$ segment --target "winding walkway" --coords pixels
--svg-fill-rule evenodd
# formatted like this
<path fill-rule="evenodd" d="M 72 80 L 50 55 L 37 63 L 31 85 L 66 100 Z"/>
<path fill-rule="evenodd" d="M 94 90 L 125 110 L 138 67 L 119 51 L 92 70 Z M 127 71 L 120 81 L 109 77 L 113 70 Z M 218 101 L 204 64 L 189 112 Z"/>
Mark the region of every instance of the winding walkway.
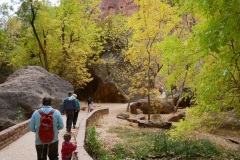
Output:
<path fill-rule="evenodd" d="M 28 132 L 17 140 L 13 142 L 1 150 L 0 151 L 0 159 L 3 160 L 32 160 L 37 159 L 37 156 L 35 148 L 35 133 L 31 132 Z M 59 135 L 59 155 L 61 155 L 61 145 L 63 141 L 63 136 L 66 132 L 64 126 L 64 129 L 60 130 Z M 76 129 L 73 129 L 73 133 L 76 132 L 79 127 L 79 123 L 83 117 L 87 116 L 88 113 L 84 111 L 80 111 L 82 112 L 79 112 L 78 121 Z M 66 116 L 64 115 L 63 114 L 64 125 L 66 121 Z M 74 139 L 73 136 L 72 139 Z"/>
<path fill-rule="evenodd" d="M 37 159 L 37 156 L 35 148 L 35 133 L 31 132 L 28 132 L 17 140 L 13 142 L 4 148 L 0 150 L 0 160 L 33 160 Z M 98 103 L 96 108 L 97 109 L 110 108 L 108 109 L 113 111 L 113 110 L 121 108 L 126 106 L 126 104 L 103 103 Z M 92 113 L 87 113 L 87 111 L 80 111 L 79 114 L 76 129 L 72 129 L 72 131 L 76 137 L 76 133 L 81 130 L 79 127 L 82 122 L 85 121 L 87 116 Z M 63 141 L 63 137 L 64 133 L 66 133 L 65 129 L 61 129 L 59 133 L 59 159 L 61 159 L 61 145 Z M 66 122 L 66 117 L 67 116 L 63 115 L 64 125 Z M 72 136 L 72 141 L 74 141 L 74 136 Z M 81 160 L 83 158 L 79 157 L 80 159 Z"/>

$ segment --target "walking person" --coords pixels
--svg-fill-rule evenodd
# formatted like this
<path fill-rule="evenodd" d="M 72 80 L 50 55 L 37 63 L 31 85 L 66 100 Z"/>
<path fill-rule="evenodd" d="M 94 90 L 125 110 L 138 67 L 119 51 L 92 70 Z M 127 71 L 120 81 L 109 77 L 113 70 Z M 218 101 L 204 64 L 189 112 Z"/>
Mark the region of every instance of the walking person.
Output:
<path fill-rule="evenodd" d="M 70 143 L 71 138 L 71 134 L 69 133 L 65 133 L 63 139 L 64 137 L 64 142 L 62 144 L 62 151 L 61 149 L 62 156 L 62 160 L 71 160 L 73 152 L 74 151 L 76 150 L 77 146 L 77 145 L 71 142 Z"/>
<path fill-rule="evenodd" d="M 86 101 L 86 102 L 88 106 L 88 112 L 90 112 L 90 108 L 93 101 L 89 96 L 87 100 Z"/>
<path fill-rule="evenodd" d="M 89 112 L 92 112 L 94 109 L 95 108 L 93 102 L 89 105 Z"/>
<path fill-rule="evenodd" d="M 51 107 L 52 98 L 49 96 L 47 96 L 42 99 L 42 105 L 44 106 L 37 110 L 33 113 L 31 118 L 29 127 L 30 131 L 34 132 L 36 133 L 35 146 L 36 144 L 37 158 L 39 160 L 47 160 L 47 156 L 48 156 L 50 160 L 58 160 L 58 145 L 59 141 L 58 140 L 58 136 L 59 130 L 63 129 L 64 125 L 62 117 L 60 111 Z M 45 126 L 45 128 L 42 127 Z"/>
<path fill-rule="evenodd" d="M 68 95 L 69 96 L 65 98 L 63 104 L 62 114 L 64 114 L 66 111 L 66 119 L 67 117 L 66 124 L 66 128 L 67 132 L 70 132 L 71 134 L 71 130 L 73 122 L 74 114 L 75 110 L 77 110 L 77 105 L 75 99 L 75 98 L 72 94 L 72 92 L 69 92 Z"/>
<path fill-rule="evenodd" d="M 75 129 L 76 128 L 76 124 L 78 117 L 78 116 L 80 109 L 80 102 L 77 98 L 77 94 L 73 94 L 73 95 L 75 98 L 75 99 L 77 106 L 77 110 L 75 110 L 73 120 L 73 128 Z"/>

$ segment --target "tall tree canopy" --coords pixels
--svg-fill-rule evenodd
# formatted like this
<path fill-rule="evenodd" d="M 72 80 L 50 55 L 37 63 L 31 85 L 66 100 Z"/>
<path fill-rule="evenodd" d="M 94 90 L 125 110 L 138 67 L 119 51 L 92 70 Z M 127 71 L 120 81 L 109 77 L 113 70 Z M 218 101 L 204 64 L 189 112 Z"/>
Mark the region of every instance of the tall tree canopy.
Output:
<path fill-rule="evenodd" d="M 126 58 L 125 59 L 131 63 L 131 64 L 137 71 L 132 77 L 132 92 L 139 93 L 143 95 L 148 95 L 148 99 L 149 111 L 150 109 L 150 95 L 153 94 L 152 89 L 156 77 L 163 65 L 161 61 L 161 52 L 156 48 L 156 44 L 164 40 L 171 32 L 175 26 L 178 19 L 175 15 L 174 7 L 172 7 L 168 4 L 157 0 L 143 0 L 136 2 L 140 7 L 139 11 L 134 14 L 129 18 L 128 23 L 129 27 L 132 31 L 132 36 L 130 42 L 128 51 L 125 54 Z M 147 118 L 150 119 L 150 114 Z"/>
<path fill-rule="evenodd" d="M 82 86 L 92 80 L 90 73 L 88 73 L 87 65 L 94 63 L 98 60 L 99 56 L 98 56 L 101 51 L 101 42 L 100 40 L 101 30 L 98 26 L 97 28 L 98 14 L 94 9 L 98 1 L 93 0 L 88 2 L 75 0 L 62 0 L 58 6 L 52 6 L 49 1 L 44 1 L 22 0 L 22 4 L 17 13 L 18 23 L 23 24 L 19 33 L 22 33 L 18 37 L 18 44 L 14 53 L 11 54 L 12 58 L 10 62 L 18 68 L 27 65 L 42 65 L 48 70 L 61 76 L 75 85 Z M 12 25 L 16 27 L 16 24 Z"/>
<path fill-rule="evenodd" d="M 129 95 L 140 94 L 148 97 L 149 107 L 150 109 L 150 95 L 154 95 L 153 88 L 156 77 L 160 76 L 168 88 L 175 84 L 181 89 L 188 87 L 195 92 L 194 107 L 186 110 L 186 119 L 180 123 L 171 131 L 172 135 L 187 135 L 183 132 L 192 131 L 204 125 L 211 129 L 217 123 L 221 123 L 224 118 L 222 113 L 234 109 L 235 116 L 239 116 L 240 82 L 240 23 L 239 0 L 187 0 L 176 0 L 170 5 L 169 1 L 149 0 L 134 1 L 139 5 L 140 10 L 129 17 L 117 16 L 110 16 L 103 21 L 100 20 L 97 5 L 100 0 L 61 0 L 60 5 L 54 6 L 47 0 L 21 0 L 21 5 L 16 15 L 10 16 L 10 6 L 4 4 L 0 6 L 0 64 L 2 72 L 6 66 L 11 66 L 15 69 L 28 65 L 41 65 L 51 72 L 55 73 L 71 82 L 76 86 L 83 86 L 93 79 L 88 71 L 88 66 L 97 62 L 103 53 L 110 53 L 126 63 L 115 74 L 108 74 L 112 76 L 129 77 L 127 81 Z"/>
<path fill-rule="evenodd" d="M 196 24 L 193 28 L 192 32 L 186 37 L 169 38 L 160 45 L 161 50 L 167 54 L 171 54 L 175 57 L 167 60 L 171 64 L 176 64 L 175 73 L 180 73 L 179 66 L 181 66 L 182 62 L 191 64 L 188 78 L 191 83 L 189 83 L 192 89 L 196 89 L 196 98 L 195 102 L 197 106 L 187 110 L 187 119 L 181 123 L 177 124 L 177 128 L 171 133 L 174 135 L 182 135 L 178 133 L 191 131 L 202 126 L 203 125 L 209 129 L 213 129 L 214 124 L 220 123 L 221 124 L 224 119 L 221 113 L 229 110 L 236 109 L 235 113 L 239 113 L 240 85 L 240 49 L 239 45 L 240 41 L 239 35 L 240 29 L 240 23 L 239 10 L 240 2 L 237 0 L 226 1 L 222 0 L 218 1 L 214 0 L 202 0 L 198 1 L 190 0 L 188 1 L 178 1 L 177 5 L 184 5 L 181 14 L 186 13 L 191 13 L 191 16 L 196 18 Z M 180 53 L 183 53 L 184 60 L 175 61 L 177 57 L 180 57 Z M 173 48 L 169 49 L 170 44 L 174 44 Z M 179 78 L 182 76 L 174 76 Z M 216 114 L 220 115 L 222 116 L 216 116 Z"/>

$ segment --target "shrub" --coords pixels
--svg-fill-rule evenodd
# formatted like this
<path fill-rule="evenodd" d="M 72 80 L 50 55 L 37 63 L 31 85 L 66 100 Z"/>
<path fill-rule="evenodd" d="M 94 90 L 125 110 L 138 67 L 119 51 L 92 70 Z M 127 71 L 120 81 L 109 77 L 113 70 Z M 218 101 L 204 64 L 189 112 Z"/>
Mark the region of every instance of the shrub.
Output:
<path fill-rule="evenodd" d="M 197 141 L 189 140 L 173 140 L 168 137 L 163 133 L 158 133 L 155 137 L 154 146 L 154 150 L 159 153 L 162 154 L 167 157 L 172 156 L 181 156 L 182 158 L 189 159 L 193 159 L 201 157 L 202 159 L 212 157 L 218 157 L 220 154 L 220 148 L 217 147 L 207 140 L 201 139 L 203 140 L 195 140 Z"/>
<path fill-rule="evenodd" d="M 87 128 L 86 138 L 85 147 L 86 150 L 90 156 L 94 159 L 104 159 L 104 156 L 108 155 L 107 154 L 103 147 L 103 145 L 101 141 L 99 139 L 99 133 L 96 132 L 96 128 L 95 126 L 91 126 Z"/>

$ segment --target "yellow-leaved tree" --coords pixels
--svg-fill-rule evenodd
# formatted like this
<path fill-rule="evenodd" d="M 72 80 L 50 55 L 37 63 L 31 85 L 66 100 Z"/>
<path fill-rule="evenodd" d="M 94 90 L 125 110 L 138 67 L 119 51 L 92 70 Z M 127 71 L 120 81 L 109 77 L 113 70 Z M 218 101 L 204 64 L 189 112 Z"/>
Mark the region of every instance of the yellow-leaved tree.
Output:
<path fill-rule="evenodd" d="M 163 65 L 161 61 L 161 52 L 156 48 L 156 44 L 162 41 L 171 34 L 176 26 L 176 24 L 179 20 L 175 13 L 175 8 L 164 2 L 157 0 L 142 0 L 136 2 L 140 7 L 139 11 L 132 15 L 128 20 L 128 26 L 132 32 L 132 38 L 130 39 L 129 48 L 125 54 L 125 60 L 129 62 L 135 68 L 135 72 L 131 79 L 131 85 L 130 92 L 136 94 L 140 94 L 148 97 L 148 119 L 150 119 L 151 103 L 151 95 L 156 92 L 152 89 L 153 87 L 155 78 L 161 69 Z"/>
<path fill-rule="evenodd" d="M 94 0 L 88 1 L 87 3 L 83 0 L 62 0 L 60 6 L 59 6 L 57 15 L 58 19 L 61 23 L 58 29 L 59 32 L 58 36 L 61 37 L 60 44 L 61 42 L 61 55 L 58 59 L 58 63 L 55 64 L 58 69 L 58 74 L 74 84 L 79 86 L 83 86 L 92 80 L 91 75 L 88 71 L 87 65 L 91 65 L 91 63 L 95 63 L 99 58 L 99 54 L 102 49 L 102 44 L 100 40 L 101 33 L 101 29 L 97 26 L 98 16 L 97 12 L 92 12 L 98 1 Z"/>
<path fill-rule="evenodd" d="M 40 65 L 44 67 L 49 71 L 57 74 L 63 78 L 69 81 L 74 85 L 80 87 L 85 85 L 92 80 L 91 75 L 88 71 L 88 65 L 98 60 L 102 47 L 100 39 L 101 33 L 101 29 L 95 24 L 98 20 L 98 16 L 97 12 L 92 12 L 97 5 L 98 0 L 90 0 L 86 2 L 83 0 L 62 0 L 59 5 L 53 7 L 49 1 L 43 1 L 21 0 L 22 3 L 21 8 L 18 12 L 18 17 L 24 24 L 22 28 L 22 33 L 20 37 L 20 43 L 17 51 L 15 51 L 13 57 L 15 63 L 18 59 L 22 59 L 21 64 L 18 62 L 19 66 L 32 65 Z"/>

